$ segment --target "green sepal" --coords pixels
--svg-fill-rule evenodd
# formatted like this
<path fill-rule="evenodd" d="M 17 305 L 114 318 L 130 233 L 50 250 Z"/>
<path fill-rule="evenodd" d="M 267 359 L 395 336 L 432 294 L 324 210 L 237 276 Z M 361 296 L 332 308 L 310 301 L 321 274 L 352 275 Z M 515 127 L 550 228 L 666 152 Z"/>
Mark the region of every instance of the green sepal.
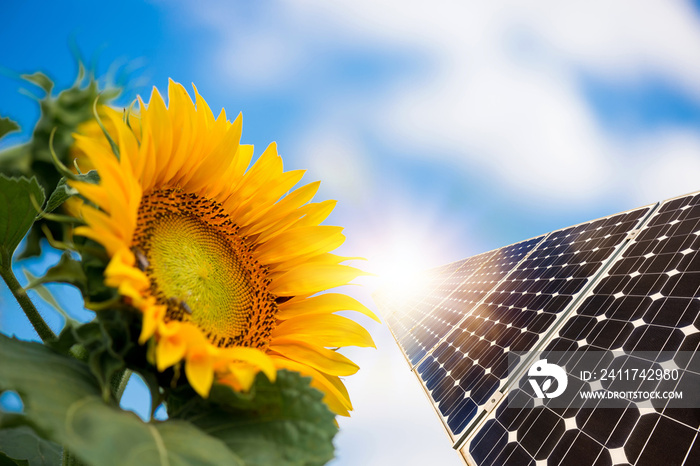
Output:
<path fill-rule="evenodd" d="M 132 342 L 130 324 L 134 319 L 129 314 L 113 310 L 104 310 L 97 313 L 97 319 L 84 324 L 76 325 L 74 321 L 68 321 L 56 340 L 48 345 L 53 349 L 61 353 L 70 355 L 87 363 L 91 372 L 99 384 L 102 398 L 106 401 L 112 397 L 115 380 L 119 379 L 126 367 L 125 359 L 128 353 L 138 347 Z"/>
<path fill-rule="evenodd" d="M 23 419 L 15 415 L 14 424 L 27 424 L 43 437 L 63 445 L 82 462 L 89 465 L 112 466 L 127 464 L 184 466 L 192 464 L 205 465 L 246 465 L 241 459 L 227 448 L 222 441 L 203 432 L 189 422 L 178 420 L 145 423 L 132 413 L 123 411 L 112 402 L 102 402 L 100 387 L 87 365 L 70 357 L 56 353 L 44 345 L 16 340 L 0 334 L 0 390 L 15 390 L 25 403 Z"/>
<path fill-rule="evenodd" d="M 0 267 L 10 267 L 10 261 L 15 250 L 34 222 L 37 212 L 35 205 L 42 206 L 45 199 L 43 190 L 35 178 L 28 179 L 23 177 L 17 178 L 10 178 L 0 174 Z"/>
<path fill-rule="evenodd" d="M 73 332 L 77 343 L 86 349 L 88 354 L 88 366 L 100 384 L 103 398 L 107 399 L 111 395 L 115 377 L 122 373 L 126 366 L 124 357 L 135 345 L 130 341 L 128 323 L 124 321 L 122 313 L 110 311 L 100 311 L 98 319 L 75 328 Z"/>
<path fill-rule="evenodd" d="M 11 132 L 18 131 L 20 128 L 18 124 L 9 118 L 5 117 L 0 119 L 0 139 Z"/>
<path fill-rule="evenodd" d="M 75 238 L 75 243 L 81 257 L 81 263 L 87 282 L 87 294 L 83 296 L 88 301 L 95 303 L 99 303 L 113 301 L 118 295 L 117 291 L 113 288 L 108 286 L 104 283 L 104 272 L 110 260 L 105 248 L 100 244 L 91 239 L 85 238 L 79 236 Z"/>
<path fill-rule="evenodd" d="M 78 191 L 68 185 L 66 177 L 62 177 L 51 195 L 43 212 L 43 214 L 50 213 L 57 209 L 61 205 L 71 197 L 78 195 Z M 99 176 L 96 170 L 92 170 L 87 173 L 82 175 L 73 175 L 74 179 L 76 179 L 94 184 L 99 183 Z"/>
<path fill-rule="evenodd" d="M 46 75 L 41 72 L 36 72 L 32 74 L 25 74 L 20 76 L 25 80 L 40 87 L 42 89 L 48 94 L 50 95 L 54 85 L 53 81 Z"/>

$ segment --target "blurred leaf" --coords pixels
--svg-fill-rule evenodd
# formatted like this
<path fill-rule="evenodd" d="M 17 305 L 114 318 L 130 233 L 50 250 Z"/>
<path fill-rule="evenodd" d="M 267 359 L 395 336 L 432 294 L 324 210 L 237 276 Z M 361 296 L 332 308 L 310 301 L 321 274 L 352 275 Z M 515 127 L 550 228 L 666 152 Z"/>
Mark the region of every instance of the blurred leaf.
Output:
<path fill-rule="evenodd" d="M 5 453 L 0 452 L 0 466 L 27 466 L 29 465 L 28 461 L 24 460 L 16 460 L 12 459 L 4 454 Z"/>
<path fill-rule="evenodd" d="M 51 466 L 60 464 L 62 453 L 62 448 L 56 444 L 39 437 L 32 429 L 27 426 L 20 426 L 20 427 L 4 429 L 0 430 L 0 452 L 4 453 L 10 458 L 14 460 L 23 460 L 30 466 Z"/>
<path fill-rule="evenodd" d="M 112 389 L 112 381 L 114 376 L 125 368 L 125 363 L 122 355 L 112 347 L 113 343 L 112 337 L 101 324 L 98 320 L 74 328 L 73 332 L 76 342 L 85 348 L 88 353 L 88 366 L 93 374 L 99 382 L 103 399 L 109 399 Z"/>
<path fill-rule="evenodd" d="M 143 466 L 168 464 L 172 466 L 199 465 L 245 465 L 243 461 L 226 447 L 223 442 L 206 434 L 188 422 L 175 420 L 145 423 L 132 413 L 123 411 L 113 404 L 104 403 L 100 398 L 100 387 L 85 364 L 72 358 L 55 353 L 44 345 L 16 340 L 0 334 L 0 389 L 16 390 L 20 395 L 25 407 L 24 424 L 32 426 L 40 435 L 66 446 L 77 458 L 88 464 L 103 466 L 139 464 Z M 13 416 L 13 424 L 17 425 L 19 416 Z M 0 417 L 1 428 L 4 417 Z"/>
<path fill-rule="evenodd" d="M 214 384 L 209 400 L 196 405 L 186 404 L 177 417 L 188 420 L 206 432 L 224 441 L 229 448 L 245 460 L 245 465 L 311 465 L 324 464 L 334 457 L 332 440 L 337 431 L 333 414 L 322 401 L 322 393 L 309 386 L 310 379 L 293 372 L 282 370 L 277 373 L 277 381 L 273 384 L 261 373 L 257 376 L 254 388 L 254 396 L 237 393 L 227 386 Z"/>
<path fill-rule="evenodd" d="M 83 294 L 86 293 L 86 283 L 87 279 L 85 275 L 80 261 L 73 259 L 69 252 L 64 252 L 57 264 L 48 269 L 44 275 L 40 277 L 33 277 L 25 288 L 30 289 L 35 288 L 46 283 L 63 283 L 72 285 L 78 288 Z"/>
<path fill-rule="evenodd" d="M 6 117 L 4 118 L 0 118 L 0 138 L 4 137 L 5 135 L 20 129 L 19 125 L 15 122 Z"/>
<path fill-rule="evenodd" d="M 42 72 L 36 72 L 30 75 L 26 74 L 20 76 L 27 81 L 36 85 L 43 89 L 47 94 L 50 94 L 53 88 L 54 84 L 52 80 Z"/>
<path fill-rule="evenodd" d="M 33 197 L 36 203 L 41 206 L 45 200 L 44 192 L 34 177 L 30 180 L 23 178 L 8 178 L 0 173 L 0 267 L 10 267 L 10 262 L 14 251 L 34 222 L 37 211 L 31 199 Z"/>

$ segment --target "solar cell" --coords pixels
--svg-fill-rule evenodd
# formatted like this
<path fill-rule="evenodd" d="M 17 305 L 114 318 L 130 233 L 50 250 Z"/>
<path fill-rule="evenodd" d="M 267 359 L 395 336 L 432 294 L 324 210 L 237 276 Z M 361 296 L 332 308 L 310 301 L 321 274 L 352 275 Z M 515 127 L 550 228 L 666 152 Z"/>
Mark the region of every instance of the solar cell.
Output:
<path fill-rule="evenodd" d="M 475 261 L 475 258 L 469 258 L 426 271 L 423 280 L 422 295 L 415 293 L 408 295 L 404 287 L 397 291 L 389 290 L 384 290 L 376 295 L 381 300 L 390 300 L 390 304 L 378 303 L 384 311 L 384 316 L 393 335 L 404 355 L 408 359 L 406 347 L 410 347 L 417 344 L 409 332 L 419 319 L 415 315 L 424 306 L 430 306 L 427 303 L 442 299 L 441 297 L 449 293 L 452 288 L 464 278 L 467 273 L 471 273 L 469 264 Z"/>
<path fill-rule="evenodd" d="M 473 307 L 438 345 L 415 369 L 452 438 L 457 440 L 486 408 L 492 396 L 505 385 L 511 372 L 508 361 L 508 353 L 512 351 L 522 352 L 532 350 L 548 333 L 598 272 L 601 267 L 649 211 L 649 206 L 574 226 L 551 233 L 534 248 L 524 260 L 493 288 L 477 306 Z M 513 454 L 520 455 L 520 450 L 516 449 Z M 435 338 L 427 338 L 429 344 Z"/>
<path fill-rule="evenodd" d="M 583 377 L 581 372 L 574 370 L 576 358 L 561 362 L 567 370 L 569 384 L 574 386 L 572 393 L 580 391 L 669 390 L 680 387 L 694 387 L 696 394 L 700 387 L 700 362 L 697 355 L 700 339 L 700 193 L 665 201 L 654 213 L 575 308 L 546 342 L 545 352 L 566 351 L 595 356 L 597 372 L 623 369 L 631 365 L 679 371 L 679 379 L 659 380 L 618 379 L 601 381 Z M 533 396 L 525 374 L 518 380 L 517 389 L 509 393 L 468 440 L 461 452 L 477 465 L 503 464 L 531 464 L 546 460 L 547 465 L 590 464 L 680 465 L 700 464 L 700 408 L 679 408 L 668 399 L 638 401 L 629 396 L 612 400 L 587 400 L 581 408 L 574 404 L 573 398 L 562 408 Z"/>
<path fill-rule="evenodd" d="M 443 338 L 451 331 L 453 327 L 479 303 L 485 295 L 506 276 L 545 236 L 535 238 L 517 243 L 477 257 L 484 256 L 483 260 L 473 263 L 474 270 L 462 282 L 455 285 L 451 283 L 451 291 L 438 303 L 432 303 L 432 307 L 426 306 L 420 309 L 423 317 L 410 331 L 413 338 L 421 343 L 420 349 L 411 352 L 410 359 L 411 363 L 415 365 Z"/>

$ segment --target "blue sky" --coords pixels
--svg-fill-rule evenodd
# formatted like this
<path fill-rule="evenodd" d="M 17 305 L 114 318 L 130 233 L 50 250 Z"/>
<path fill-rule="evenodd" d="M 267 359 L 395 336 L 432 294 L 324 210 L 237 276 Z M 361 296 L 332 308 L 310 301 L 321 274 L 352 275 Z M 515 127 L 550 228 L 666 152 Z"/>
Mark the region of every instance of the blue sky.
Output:
<path fill-rule="evenodd" d="M 199 2 L 183 0 L 167 2 L 102 2 L 99 7 L 81 0 L 49 4 L 31 1 L 4 5 L 0 23 L 1 67 L 18 72 L 44 71 L 65 87 L 76 76 L 71 43 L 104 76 L 113 62 L 130 73 L 124 103 L 155 85 L 164 90 L 168 77 L 187 85 L 193 81 L 212 108 L 225 108 L 230 116 L 243 111 L 243 140 L 256 146 L 258 155 L 269 142 L 276 141 L 288 168 L 308 168 L 307 181 L 323 180 L 318 199 L 337 198 L 340 204 L 328 223 L 345 226 L 348 239 L 340 252 L 370 258 L 367 268 L 381 273 L 397 265 L 436 266 L 563 227 L 700 189 L 700 20 L 694 3 L 678 1 L 554 2 L 415 2 L 363 1 Z M 364 370 L 347 382 L 357 410 L 352 419 L 341 422 L 337 464 L 419 464 L 423 460 L 458 463 L 446 436 L 385 328 L 364 321 L 377 340 L 378 349 L 351 352 Z M 33 101 L 17 92 L 22 85 L 6 74 L 0 76 L 0 113 L 18 120 L 26 130 L 3 144 L 25 140 L 37 113 Z M 26 332 L 18 322 L 9 321 L 5 294 L 0 321 L 6 331 Z M 373 307 L 369 294 L 378 281 L 365 281 L 366 286 L 350 290 Z M 407 441 L 420 441 L 420 447 L 406 448 Z"/>

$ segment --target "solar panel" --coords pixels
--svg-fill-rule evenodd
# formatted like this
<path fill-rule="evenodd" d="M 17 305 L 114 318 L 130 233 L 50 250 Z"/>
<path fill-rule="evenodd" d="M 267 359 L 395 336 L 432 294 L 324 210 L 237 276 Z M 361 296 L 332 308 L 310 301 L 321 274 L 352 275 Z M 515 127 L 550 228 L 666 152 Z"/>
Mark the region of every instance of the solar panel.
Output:
<path fill-rule="evenodd" d="M 547 334 L 598 272 L 603 264 L 649 211 L 649 206 L 556 231 L 537 242 L 537 246 L 486 295 L 479 304 L 472 308 L 439 344 L 416 368 L 416 372 L 433 402 L 452 439 L 456 441 L 486 410 L 493 395 L 505 385 L 512 371 L 507 359 L 510 351 L 524 352 L 533 349 Z"/>
<path fill-rule="evenodd" d="M 543 236 L 531 239 L 477 256 L 481 260 L 475 261 L 470 272 L 462 282 L 451 287 L 440 302 L 434 304 L 432 308 L 422 308 L 423 319 L 417 323 L 411 331 L 413 338 L 421 343 L 420 350 L 411 352 L 410 362 L 415 365 L 425 357 L 429 350 L 433 349 L 437 343 L 447 335 L 483 298 L 506 275 L 542 240 Z"/>
<path fill-rule="evenodd" d="M 448 301 L 458 288 L 476 274 L 494 255 L 497 251 L 490 251 L 470 258 L 451 276 L 444 282 L 436 292 L 426 297 L 413 311 L 413 321 L 408 333 L 399 343 L 405 345 L 407 358 L 412 365 L 418 362 L 434 345 L 439 339 L 445 336 L 450 328 L 436 328 L 420 327 L 422 321 L 434 315 L 436 310 L 440 309 L 444 302 Z"/>
<path fill-rule="evenodd" d="M 405 324 L 398 339 L 451 438 L 469 464 L 700 464 L 700 322 L 700 194 L 693 194 L 553 232 L 508 264 L 509 247 L 464 260 L 446 277 L 438 273 L 440 284 L 408 310 L 394 313 L 398 325 Z M 549 399 L 535 392 L 532 371 L 545 356 L 567 370 L 568 388 L 559 398 Z M 682 389 L 694 402 L 684 407 L 675 400 L 637 398 L 630 395 L 591 399 L 575 404 L 568 390 L 611 394 L 627 389 Z M 585 359 L 593 357 L 588 370 L 612 372 L 638 366 L 649 371 L 678 372 L 679 378 L 653 380 L 592 379 L 580 370 Z M 536 350 L 544 350 L 543 356 L 534 356 Z"/>
<path fill-rule="evenodd" d="M 473 257 L 430 270 L 424 276 L 423 295 L 412 294 L 401 298 L 394 297 L 394 303 L 400 303 L 399 307 L 394 306 L 393 311 L 386 315 L 387 323 L 404 355 L 408 359 L 407 348 L 418 344 L 409 332 L 422 317 L 421 310 L 447 293 L 457 283 L 464 279 L 465 270 L 469 270 L 469 263 L 474 261 Z M 405 289 L 400 292 L 405 294 Z"/>
<path fill-rule="evenodd" d="M 563 405 L 554 407 L 549 399 L 537 398 L 528 387 L 528 372 L 522 375 L 515 390 L 508 393 L 461 449 L 462 454 L 477 465 L 524 464 L 580 464 L 691 465 L 700 464 L 700 411 L 697 404 L 683 407 L 669 399 L 636 400 L 632 395 L 635 391 L 663 391 L 684 388 L 683 394 L 696 396 L 700 389 L 700 363 L 697 353 L 700 339 L 700 193 L 665 201 L 655 212 L 604 273 L 581 302 L 546 343 L 545 355 L 563 354 L 567 356 L 556 361 L 566 369 L 571 393 L 598 391 L 630 394 L 610 401 L 590 400 L 579 406 L 574 397 L 565 399 Z M 591 370 L 600 374 L 632 367 L 679 374 L 678 379 L 659 380 L 626 376 L 615 379 L 597 379 L 575 369 L 586 356 L 595 358 Z"/>

